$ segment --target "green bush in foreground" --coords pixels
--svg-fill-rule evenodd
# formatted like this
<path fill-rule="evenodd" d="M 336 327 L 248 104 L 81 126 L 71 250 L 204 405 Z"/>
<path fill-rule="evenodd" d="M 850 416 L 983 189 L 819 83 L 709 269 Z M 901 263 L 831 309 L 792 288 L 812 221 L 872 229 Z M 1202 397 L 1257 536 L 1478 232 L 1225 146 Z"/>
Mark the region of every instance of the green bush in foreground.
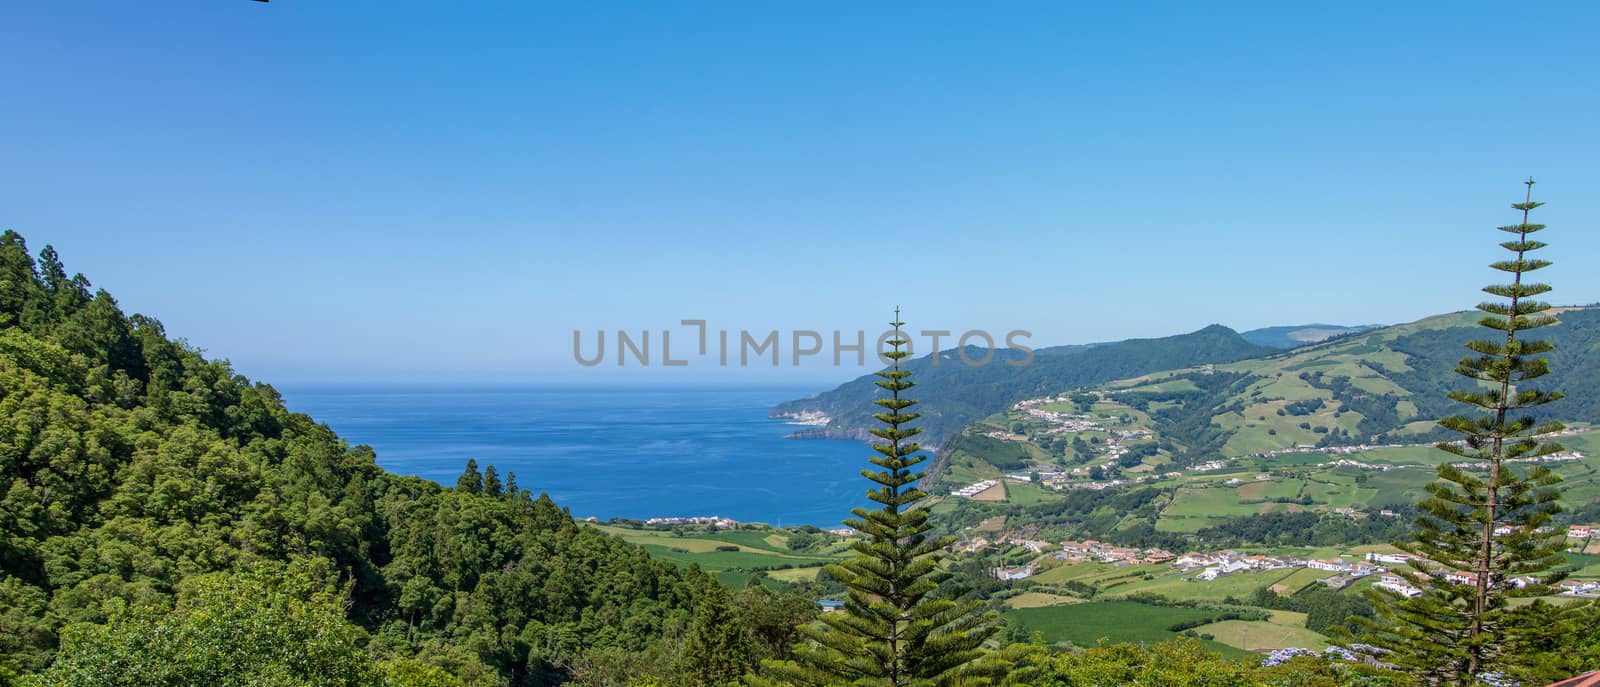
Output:
<path fill-rule="evenodd" d="M 364 632 L 344 620 L 344 594 L 333 582 L 327 563 L 313 558 L 284 566 L 265 564 L 239 573 L 215 573 L 189 577 L 180 585 L 175 605 L 169 608 L 118 606 L 104 625 L 76 624 L 63 629 L 61 651 L 40 682 L 43 686 L 82 687 L 138 685 L 162 686 L 263 687 L 316 685 L 358 687 L 382 684 L 363 646 Z"/>

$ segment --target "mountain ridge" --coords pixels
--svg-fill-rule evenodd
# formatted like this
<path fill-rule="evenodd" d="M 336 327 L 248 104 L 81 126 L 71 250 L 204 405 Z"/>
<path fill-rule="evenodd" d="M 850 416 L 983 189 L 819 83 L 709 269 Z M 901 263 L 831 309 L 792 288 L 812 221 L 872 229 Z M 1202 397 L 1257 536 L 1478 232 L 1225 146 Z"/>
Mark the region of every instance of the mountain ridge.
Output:
<path fill-rule="evenodd" d="M 1192 332 L 1164 337 L 1131 339 L 1111 343 L 1059 346 L 1036 349 L 1032 364 L 1016 366 L 1007 363 L 1021 362 L 1025 355 L 1013 350 L 997 350 L 991 363 L 977 367 L 960 364 L 955 349 L 931 353 L 901 366 L 915 373 L 923 433 L 926 444 L 933 448 L 972 422 L 999 411 L 1014 402 L 1054 387 L 1092 384 L 1163 369 L 1175 363 L 1180 366 L 1226 362 L 1273 353 L 1279 349 L 1254 345 L 1226 326 L 1214 324 Z M 768 415 L 814 425 L 801 436 L 844 438 L 860 438 L 859 430 L 870 426 L 872 400 L 877 397 L 876 375 L 868 374 L 845 383 L 833 390 L 776 405 Z M 979 357 L 988 351 L 971 346 L 971 357 Z"/>
<path fill-rule="evenodd" d="M 1336 325 L 1315 323 L 1302 325 L 1273 326 L 1244 331 L 1239 334 L 1248 341 L 1261 345 L 1284 349 L 1289 349 L 1319 343 L 1329 339 L 1379 328 L 1386 326 L 1377 324 L 1355 325 Z"/>

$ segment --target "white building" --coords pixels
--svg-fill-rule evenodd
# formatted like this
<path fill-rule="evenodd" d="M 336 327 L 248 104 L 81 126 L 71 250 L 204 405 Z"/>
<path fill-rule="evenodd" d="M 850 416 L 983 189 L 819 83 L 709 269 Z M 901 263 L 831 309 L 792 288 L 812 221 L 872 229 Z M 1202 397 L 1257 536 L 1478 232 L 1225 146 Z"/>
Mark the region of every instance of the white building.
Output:
<path fill-rule="evenodd" d="M 1324 560 L 1311 560 L 1307 562 L 1307 567 L 1312 569 L 1336 572 L 1350 572 L 1352 568 L 1351 564 L 1341 560 L 1335 559 L 1326 559 Z"/>

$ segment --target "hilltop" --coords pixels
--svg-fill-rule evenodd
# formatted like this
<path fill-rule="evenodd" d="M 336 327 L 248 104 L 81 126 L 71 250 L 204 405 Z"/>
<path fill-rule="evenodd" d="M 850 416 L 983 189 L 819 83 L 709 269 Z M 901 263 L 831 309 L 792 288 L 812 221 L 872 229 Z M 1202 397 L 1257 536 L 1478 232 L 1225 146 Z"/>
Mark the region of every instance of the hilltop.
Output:
<path fill-rule="evenodd" d="M 1269 327 L 1241 332 L 1241 336 L 1252 343 L 1275 348 L 1288 349 L 1322 342 L 1328 339 L 1378 328 L 1383 325 L 1363 325 L 1351 326 L 1320 324 Z"/>

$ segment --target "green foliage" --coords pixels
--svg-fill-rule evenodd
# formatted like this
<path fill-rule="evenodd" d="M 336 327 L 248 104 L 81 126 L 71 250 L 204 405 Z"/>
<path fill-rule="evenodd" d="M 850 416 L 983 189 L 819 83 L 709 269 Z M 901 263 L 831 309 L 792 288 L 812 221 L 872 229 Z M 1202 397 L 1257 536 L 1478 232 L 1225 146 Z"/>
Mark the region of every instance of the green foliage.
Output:
<path fill-rule="evenodd" d="M 1305 628 L 1323 634 L 1331 634 L 1348 631 L 1351 619 L 1356 617 L 1369 618 L 1374 616 L 1372 605 L 1364 596 L 1342 592 L 1321 584 L 1312 584 L 1287 597 L 1279 595 L 1267 587 L 1258 588 L 1249 600 L 1251 605 L 1263 608 L 1300 612 L 1307 614 Z"/>
<path fill-rule="evenodd" d="M 1047 642 L 1067 642 L 1082 647 L 1094 646 L 1102 640 L 1156 642 L 1176 639 L 1176 632 L 1217 621 L 1240 617 L 1239 609 L 1195 608 L 1165 603 L 1157 598 L 1143 601 L 1125 600 L 1103 601 L 1011 610 L 1004 615 L 1009 623 L 1022 627 L 1028 633 L 1037 632 Z"/>
<path fill-rule="evenodd" d="M 1225 659 L 1192 639 L 1146 644 L 1104 644 L 1079 652 L 1057 653 L 1038 646 L 1018 644 L 996 653 L 988 660 L 1000 666 L 1006 677 L 995 684 L 1019 687 L 1056 687 L 1102 685 L 1146 685 L 1166 687 L 1350 687 L 1408 687 L 1404 677 L 1355 664 L 1333 663 L 1316 657 L 1300 657 L 1270 668 Z"/>
<path fill-rule="evenodd" d="M 457 490 L 474 494 L 484 493 L 484 477 L 479 471 L 479 467 L 475 459 L 469 458 L 462 473 L 458 478 L 456 486 Z"/>
<path fill-rule="evenodd" d="M 178 686 L 203 684 L 216 686 L 375 685 L 378 680 L 362 647 L 364 633 L 344 620 L 343 591 L 334 585 L 333 572 L 323 559 L 307 559 L 286 567 L 267 563 L 241 572 L 196 575 L 181 582 L 175 607 L 136 607 L 117 603 L 105 625 L 73 624 L 63 630 L 61 650 L 41 681 L 44 686 Z"/>
<path fill-rule="evenodd" d="M 465 683 L 442 668 L 410 659 L 397 659 L 379 664 L 378 669 L 384 687 L 464 687 Z"/>
<path fill-rule="evenodd" d="M 712 583 L 702 596 L 679 656 L 679 672 L 681 684 L 696 687 L 717 687 L 733 683 L 753 666 L 751 640 L 739 622 L 729 593 L 718 584 Z"/>
<path fill-rule="evenodd" d="M 867 536 L 850 544 L 858 556 L 842 564 L 827 566 L 827 573 L 844 583 L 849 594 L 841 611 L 818 616 L 822 626 L 803 628 L 807 643 L 795 649 L 795 660 L 769 662 L 764 665 L 771 678 L 754 678 L 755 685 L 887 685 L 893 687 L 954 684 L 973 674 L 982 642 L 997 631 L 992 614 L 981 612 L 982 602 L 966 598 L 968 590 L 947 585 L 952 573 L 940 568 L 937 552 L 955 541 L 953 537 L 930 537 L 927 507 L 916 505 L 928 495 L 914 485 L 925 476 L 913 469 L 927 459 L 913 439 L 920 431 L 907 425 L 920 416 L 908 410 L 918 402 L 901 396 L 915 385 L 899 364 L 905 357 L 897 311 L 889 370 L 879 372 L 878 386 L 889 395 L 873 402 L 882 409 L 873 416 L 885 426 L 871 430 L 883 442 L 872 445 L 877 455 L 869 459 L 878 470 L 864 470 L 862 475 L 878 486 L 866 495 L 882 507 L 878 509 L 857 508 L 847 525 Z"/>
<path fill-rule="evenodd" d="M 1545 226 L 1528 223 L 1528 213 L 1542 204 L 1531 201 L 1531 179 L 1528 199 L 1511 207 L 1522 212 L 1521 223 L 1499 228 L 1517 237 L 1500 245 L 1516 257 L 1490 266 L 1513 276 L 1512 284 L 1488 286 L 1483 291 L 1508 301 L 1480 303 L 1480 325 L 1497 332 L 1498 340 L 1474 340 L 1465 346 L 1475 354 L 1460 361 L 1456 372 L 1476 383 L 1472 388 L 1451 391 L 1449 398 L 1484 411 L 1480 416 L 1446 416 L 1439 425 L 1464 437 L 1461 441 L 1439 443 L 1439 447 L 1482 471 L 1472 471 L 1446 463 L 1438 469 L 1439 481 L 1430 484 L 1411 540 L 1397 545 L 1418 557 L 1411 569 L 1398 572 L 1423 593 L 1410 599 L 1376 588 L 1369 593 L 1378 619 L 1357 619 L 1366 642 L 1388 651 L 1384 659 L 1434 684 L 1474 684 L 1485 672 L 1518 672 L 1527 661 L 1517 651 L 1518 622 L 1532 619 L 1509 605 L 1510 596 L 1548 593 L 1546 585 L 1560 576 L 1544 574 L 1562 563 L 1563 536 L 1548 524 L 1556 511 L 1558 477 L 1542 466 L 1522 467 L 1508 461 L 1535 458 L 1562 450 L 1561 446 L 1540 437 L 1563 428 L 1559 422 L 1538 423 L 1527 410 L 1561 398 L 1561 393 L 1529 387 L 1526 383 L 1548 374 L 1550 342 L 1519 340 L 1517 334 L 1556 323 L 1546 312 L 1550 306 L 1533 298 L 1550 290 L 1548 285 L 1525 282 L 1524 276 L 1549 264 L 1526 256 L 1546 244 L 1528 238 Z M 1443 579 L 1453 571 L 1475 576 L 1462 584 Z M 1511 577 L 1536 576 L 1532 584 L 1513 586 Z M 1500 527 L 1510 527 L 1510 534 L 1496 534 Z"/>
<path fill-rule="evenodd" d="M 1520 658 L 1511 673 L 1525 684 L 1533 685 L 1553 683 L 1580 674 L 1600 670 L 1600 633 L 1594 630 L 1600 626 L 1600 602 L 1588 601 L 1575 607 L 1559 608 L 1540 600 L 1510 611 L 1514 616 L 1508 624 L 1512 631 L 1509 638 L 1515 655 Z"/>

